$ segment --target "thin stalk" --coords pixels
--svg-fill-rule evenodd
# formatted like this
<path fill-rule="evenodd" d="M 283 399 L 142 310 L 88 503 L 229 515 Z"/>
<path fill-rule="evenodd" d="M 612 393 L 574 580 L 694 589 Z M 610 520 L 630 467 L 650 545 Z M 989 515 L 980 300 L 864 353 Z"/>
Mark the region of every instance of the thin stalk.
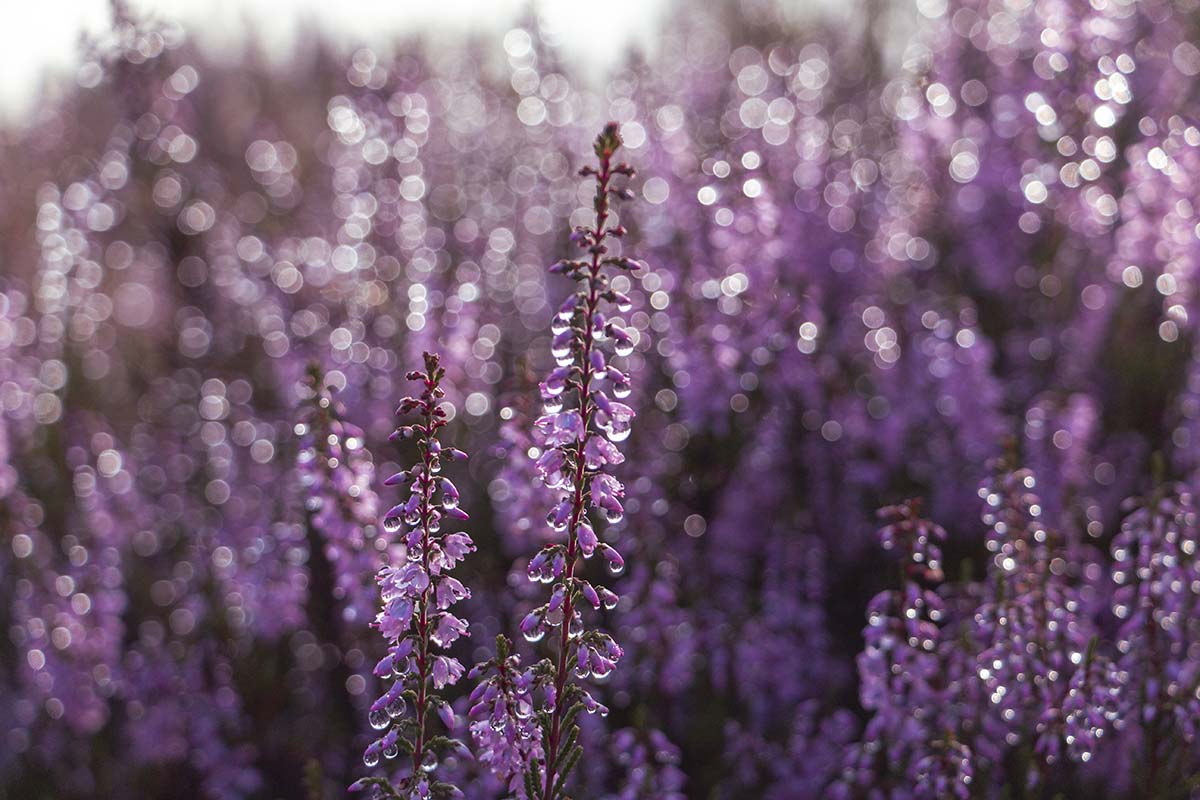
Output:
<path fill-rule="evenodd" d="M 578 559 L 578 527 L 586 511 L 585 459 L 582 444 L 577 444 L 574 451 L 572 508 L 569 520 L 564 584 L 567 588 L 563 605 L 563 618 L 554 680 L 555 704 L 552 711 L 550 735 L 546 748 L 546 771 L 543 798 L 550 800 L 555 783 L 562 732 L 562 722 L 566 707 L 564 692 L 569 677 L 570 629 L 574 614 L 573 579 Z M 603 250 L 602 245 L 607 235 L 609 181 L 611 177 L 611 153 L 600 154 L 600 167 L 597 177 L 595 244 L 591 249 L 591 261 L 589 267 L 588 293 L 583 320 L 583 339 L 580 355 L 581 376 L 578 391 L 585 440 L 590 429 L 595 408 L 590 392 L 591 355 L 594 344 L 593 321 L 599 300 L 599 282 Z"/>
<path fill-rule="evenodd" d="M 428 655 L 429 636 L 428 623 L 429 595 L 434 586 L 431 579 L 420 596 L 417 628 L 420 645 L 417 659 L 418 683 L 415 713 L 417 731 L 413 749 L 413 776 L 419 775 L 424 757 L 426 738 L 426 720 L 428 705 L 429 660 Z M 432 482 L 432 451 L 430 443 L 434 435 L 432 408 L 431 404 L 424 413 L 423 443 L 421 519 L 422 527 L 422 563 L 426 575 L 430 575 L 430 521 Z"/>

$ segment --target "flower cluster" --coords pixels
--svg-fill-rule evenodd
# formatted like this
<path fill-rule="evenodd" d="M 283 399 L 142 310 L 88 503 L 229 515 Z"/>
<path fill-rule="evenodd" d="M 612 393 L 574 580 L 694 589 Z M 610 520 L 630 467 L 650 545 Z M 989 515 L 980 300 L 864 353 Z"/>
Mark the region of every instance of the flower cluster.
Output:
<path fill-rule="evenodd" d="M 538 642 L 554 631 L 558 652 L 533 668 L 542 697 L 538 712 L 541 754 L 530 761 L 525 781 L 529 797 L 546 800 L 565 797 L 566 783 L 582 752 L 575 717 L 581 709 L 606 715 L 609 710 L 572 679 L 607 678 L 624 652 L 609 634 L 585 626 L 581 609 L 585 603 L 596 609 L 614 609 L 619 598 L 610 590 L 579 575 L 581 563 L 599 554 L 614 575 L 624 570 L 624 560 L 615 547 L 599 539 L 587 508 L 599 509 L 610 526 L 623 520 L 624 485 L 605 470 L 625 462 L 616 444 L 628 438 L 634 411 L 616 398 L 629 397 L 630 377 L 606 358 L 602 344 L 609 342 L 618 358 L 631 355 L 635 340 L 619 319 L 607 319 L 601 303 L 627 312 L 631 301 L 611 284 L 609 271 L 634 272 L 640 264 L 619 252 L 619 241 L 627 234 L 624 225 L 610 225 L 612 200 L 632 197 L 630 190 L 613 185 L 617 176 L 633 177 L 633 167 L 613 159 L 622 143 L 616 122 L 608 124 L 594 143 L 598 165 L 581 168 L 580 175 L 595 178 L 594 225 L 576 227 L 571 238 L 587 257 L 560 261 L 550 271 L 576 280 L 580 288 L 561 304 L 551 328 L 553 334 L 552 353 L 557 365 L 539 386 L 546 413 L 535 421 L 535 437 L 541 449 L 536 468 L 543 484 L 557 494 L 546 522 L 565 539 L 543 547 L 527 564 L 529 580 L 551 585 L 550 601 L 529 612 L 519 624 L 526 641 Z"/>
<path fill-rule="evenodd" d="M 457 751 L 461 744 L 446 735 L 432 735 L 428 711 L 434 710 L 451 733 L 457 725 L 453 709 L 439 692 L 459 681 L 464 669 L 458 659 L 444 653 L 460 638 L 468 635 L 468 623 L 447 609 L 470 596 L 470 590 L 449 573 L 475 547 L 467 532 L 443 530 L 443 521 L 465 521 L 469 517 L 459 506 L 460 495 L 452 481 L 441 475 L 443 461 L 465 460 L 465 452 L 442 445 L 437 435 L 448 421 L 441 382 L 445 373 L 437 354 L 425 353 L 425 371 L 411 371 L 406 377 L 421 384 L 422 395 L 403 399 L 395 412 L 400 415 L 417 414 L 419 421 L 396 428 L 392 440 L 415 440 L 420 458 L 414 466 L 386 478 L 385 485 L 409 485 L 409 499 L 392 507 L 383 517 L 384 528 L 403 542 L 405 557 L 398 563 L 388 563 L 377 574 L 383 606 L 374 623 L 389 644 L 389 651 L 373 669 L 376 676 L 392 685 L 370 706 L 369 725 L 384 734 L 367 747 L 362 760 L 369 768 L 403 754 L 411 756 L 411 767 L 395 786 L 383 778 L 361 778 L 352 789 L 373 787 L 387 796 L 420 799 L 462 796 L 458 788 L 435 778 L 440 758 Z"/>
<path fill-rule="evenodd" d="M 476 746 L 476 756 L 502 783 L 513 796 L 526 797 L 526 778 L 533 763 L 545 759 L 535 716 L 533 691 L 535 679 L 532 669 L 522 667 L 520 657 L 513 651 L 511 642 L 502 635 L 497 637 L 495 657 L 476 666 L 470 673 L 471 678 L 480 679 L 470 697 L 471 707 L 468 713 L 470 731 Z"/>
<path fill-rule="evenodd" d="M 911 499 L 899 505 L 886 507 L 877 512 L 886 523 L 878 534 L 883 548 L 898 555 L 902 581 L 901 588 L 881 591 L 869 604 L 864 648 L 858 659 L 862 706 L 873 713 L 860 746 L 850 751 L 843 783 L 836 788 L 847 797 L 855 790 L 877 785 L 915 785 L 919 797 L 969 797 L 972 774 L 955 768 L 955 764 L 970 764 L 970 749 L 952 738 L 952 730 L 946 730 L 945 704 L 949 698 L 941 625 L 945 623 L 945 604 L 935 589 L 944 579 L 941 548 L 947 534 L 940 526 L 920 517 L 921 502 Z"/>
<path fill-rule="evenodd" d="M 372 574 L 377 560 L 375 544 L 377 529 L 378 499 L 372 487 L 374 465 L 366 449 L 364 432 L 345 419 L 346 410 L 326 381 L 319 364 L 314 363 L 309 366 L 303 387 L 305 398 L 301 416 L 294 428 L 302 446 L 297 459 L 305 492 L 304 507 L 309 516 L 309 527 L 318 535 L 313 543 L 314 557 L 322 558 L 332 574 L 332 597 L 342 604 L 341 615 L 348 625 L 365 624 L 374 614 L 374 587 L 366 577 Z"/>
<path fill-rule="evenodd" d="M 1195 741 L 1200 710 L 1200 674 L 1192 650 L 1200 639 L 1200 516 L 1193 488 L 1168 483 L 1133 509 L 1112 541 L 1113 614 L 1118 622 L 1115 659 L 1121 677 L 1120 718 L 1138 734 L 1142 757 L 1137 761 L 1137 780 L 1152 791 L 1165 789 L 1176 778 L 1177 770 L 1195 762 L 1190 759 L 1172 766 L 1173 741 Z"/>

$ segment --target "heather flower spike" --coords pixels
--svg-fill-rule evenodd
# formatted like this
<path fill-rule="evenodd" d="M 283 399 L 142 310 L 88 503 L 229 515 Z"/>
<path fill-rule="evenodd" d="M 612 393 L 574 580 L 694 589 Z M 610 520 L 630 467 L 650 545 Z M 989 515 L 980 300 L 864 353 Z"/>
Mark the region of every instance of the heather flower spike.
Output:
<path fill-rule="evenodd" d="M 303 387 L 304 399 L 300 417 L 294 429 L 302 442 L 297 462 L 305 494 L 304 503 L 308 518 L 314 560 L 324 559 L 333 578 L 332 595 L 339 605 L 341 618 L 352 626 L 364 626 L 373 612 L 374 602 L 370 578 L 376 562 L 373 547 L 378 511 L 378 498 L 370 486 L 374 477 L 374 464 L 365 448 L 363 431 L 345 419 L 346 410 L 326 381 L 322 367 L 316 361 L 308 366 Z"/>
<path fill-rule="evenodd" d="M 605 469 L 625 460 L 615 445 L 628 437 L 633 409 L 608 395 L 627 396 L 629 382 L 625 373 L 607 364 L 605 342 L 619 358 L 630 355 L 636 338 L 617 321 L 605 319 L 602 304 L 626 309 L 628 300 L 611 286 L 608 272 L 636 270 L 639 263 L 614 251 L 614 242 L 627 234 L 624 226 L 610 226 L 611 202 L 631 196 L 626 188 L 614 186 L 616 176 L 633 177 L 633 167 L 613 159 L 622 143 L 616 122 L 607 124 L 594 143 L 597 166 L 585 166 L 579 174 L 595 179 L 594 227 L 577 227 L 571 237 L 584 257 L 559 262 L 549 269 L 577 281 L 577 289 L 561 306 L 552 324 L 552 353 L 557 364 L 540 386 L 546 413 L 535 422 L 535 439 L 543 452 L 536 462 L 540 480 L 556 494 L 546 520 L 563 538 L 548 545 L 532 558 L 527 569 L 530 580 L 551 585 L 549 601 L 526 615 L 520 625 L 523 636 L 532 643 L 548 638 L 555 648 L 553 656 L 538 663 L 531 672 L 542 697 L 537 708 L 537 744 L 525 748 L 524 792 L 530 799 L 551 800 L 565 798 L 568 779 L 582 754 L 576 718 L 580 711 L 608 713 L 579 682 L 591 676 L 601 680 L 613 670 L 624 651 L 609 634 L 585 626 L 583 609 L 614 608 L 617 595 L 579 575 L 583 561 L 600 553 L 614 575 L 625 565 L 617 549 L 598 541 L 588 513 L 589 506 L 599 509 L 610 525 L 623 519 L 624 486 Z M 508 746 L 504 758 L 484 756 L 503 778 L 514 762 Z M 526 688 L 515 683 L 509 693 L 521 709 Z M 492 684 L 501 686 L 499 670 Z M 517 674 L 519 663 L 507 668 Z"/>
<path fill-rule="evenodd" d="M 461 451 L 442 446 L 437 434 L 448 422 L 440 383 L 445 373 L 436 354 L 425 353 L 425 370 L 410 372 L 407 377 L 422 384 L 421 396 L 403 398 L 396 411 L 400 415 L 416 414 L 416 422 L 398 427 L 392 438 L 415 440 L 420 458 L 414 466 L 385 480 L 386 485 L 408 484 L 410 496 L 387 511 L 383 520 L 385 531 L 398 535 L 407 557 L 403 564 L 386 564 L 377 575 L 383 606 L 374 623 L 390 644 L 388 652 L 373 671 L 388 687 L 370 708 L 369 723 L 381 736 L 367 747 L 362 758 L 368 768 L 404 755 L 409 762 L 397 784 L 378 776 L 358 780 L 351 789 L 373 788 L 377 797 L 416 799 L 462 797 L 460 789 L 435 777 L 441 758 L 462 749 L 462 744 L 448 735 L 432 734 L 429 711 L 435 711 L 449 732 L 454 726 L 454 712 L 438 692 L 458 681 L 464 671 L 461 662 L 445 653 L 458 638 L 469 635 L 467 622 L 447 610 L 471 592 L 449 573 L 475 546 L 466 532 L 446 530 L 447 522 L 467 520 L 468 516 L 459 506 L 459 493 L 451 481 L 441 475 L 443 462 L 467 457 Z"/>
<path fill-rule="evenodd" d="M 523 667 L 509 640 L 502 635 L 497 637 L 495 658 L 476 666 L 469 675 L 473 679 L 482 678 L 472 692 L 468 714 L 470 731 L 476 746 L 476 757 L 489 768 L 511 794 L 519 795 L 525 791 L 525 781 L 531 762 L 544 758 L 532 696 L 535 680 L 533 669 Z"/>
<path fill-rule="evenodd" d="M 849 751 L 840 792 L 896 781 L 917 786 L 919 797 L 968 797 L 972 778 L 970 749 L 946 734 L 942 710 L 950 696 L 945 689 L 946 672 L 940 654 L 945 607 L 935 588 L 944 580 L 941 547 L 947 535 L 939 525 L 920 517 L 921 503 L 916 499 L 880 509 L 879 516 L 885 523 L 879 532 L 882 547 L 898 556 L 902 575 L 901 587 L 880 592 L 868 604 L 868 624 L 864 632 L 864 649 L 858 658 L 862 707 L 874 713 L 865 730 L 863 744 Z"/>

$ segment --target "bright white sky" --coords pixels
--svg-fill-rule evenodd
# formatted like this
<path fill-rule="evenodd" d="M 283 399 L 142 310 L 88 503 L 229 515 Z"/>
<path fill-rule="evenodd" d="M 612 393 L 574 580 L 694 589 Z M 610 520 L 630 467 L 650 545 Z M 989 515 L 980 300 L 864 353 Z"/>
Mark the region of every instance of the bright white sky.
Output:
<path fill-rule="evenodd" d="M 199 43 L 209 46 L 236 46 L 250 33 L 263 38 L 273 53 L 286 54 L 301 23 L 316 18 L 321 28 L 353 41 L 383 44 L 396 35 L 414 29 L 447 33 L 477 30 L 505 30 L 530 6 L 529 0 L 129 0 L 132 8 L 182 22 Z M 40 93 L 74 77 L 81 34 L 106 30 L 111 20 L 109 0 L 0 0 L 0 121 L 18 121 L 32 109 Z M 670 0 L 603 0 L 610 10 L 609 36 L 599 37 L 589 32 L 590 3 L 585 0 L 546 0 L 534 4 L 549 30 L 559 36 L 569 52 L 600 67 L 614 62 L 630 43 L 650 47 Z"/>

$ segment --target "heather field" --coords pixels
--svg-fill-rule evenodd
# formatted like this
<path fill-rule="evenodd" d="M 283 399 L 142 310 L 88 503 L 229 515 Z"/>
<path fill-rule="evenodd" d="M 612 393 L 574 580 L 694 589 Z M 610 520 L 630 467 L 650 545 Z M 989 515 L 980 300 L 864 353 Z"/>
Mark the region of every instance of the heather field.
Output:
<path fill-rule="evenodd" d="M 112 31 L 83 40 L 70 84 L 0 130 L 0 800 L 835 800 L 1200 798 L 1200 179 L 1200 0 L 920 0 L 797 14 L 785 0 L 675 1 L 649 48 L 600 71 L 572 59 L 533 11 L 493 35 L 402 36 L 388 46 L 341 42 L 309 28 L 282 65 L 250 44 L 235 58 L 215 55 L 180 25 L 116 5 Z M 598 1 L 587 25 L 604 38 L 612 11 Z"/>

